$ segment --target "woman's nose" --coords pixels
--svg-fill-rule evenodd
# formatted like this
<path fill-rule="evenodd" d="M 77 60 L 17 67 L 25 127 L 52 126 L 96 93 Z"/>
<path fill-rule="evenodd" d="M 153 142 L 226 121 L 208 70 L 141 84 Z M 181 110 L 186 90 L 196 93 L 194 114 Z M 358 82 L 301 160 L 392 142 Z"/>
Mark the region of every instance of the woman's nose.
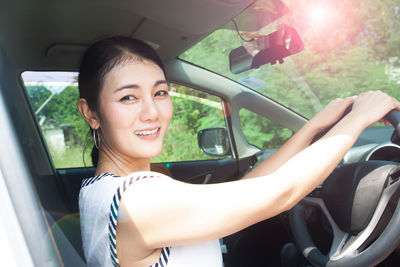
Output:
<path fill-rule="evenodd" d="M 155 102 L 153 98 L 145 98 L 142 104 L 141 116 L 141 120 L 144 121 L 153 121 L 157 119 L 159 114 L 158 109 Z"/>

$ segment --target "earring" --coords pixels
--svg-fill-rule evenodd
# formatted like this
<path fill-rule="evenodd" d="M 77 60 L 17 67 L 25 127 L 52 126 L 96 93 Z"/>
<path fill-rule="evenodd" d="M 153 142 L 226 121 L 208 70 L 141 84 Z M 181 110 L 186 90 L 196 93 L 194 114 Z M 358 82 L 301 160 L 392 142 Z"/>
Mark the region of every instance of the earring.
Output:
<path fill-rule="evenodd" d="M 93 134 L 94 144 L 97 149 L 99 149 L 100 143 L 100 137 L 98 133 L 97 134 L 97 130 L 93 130 Z"/>

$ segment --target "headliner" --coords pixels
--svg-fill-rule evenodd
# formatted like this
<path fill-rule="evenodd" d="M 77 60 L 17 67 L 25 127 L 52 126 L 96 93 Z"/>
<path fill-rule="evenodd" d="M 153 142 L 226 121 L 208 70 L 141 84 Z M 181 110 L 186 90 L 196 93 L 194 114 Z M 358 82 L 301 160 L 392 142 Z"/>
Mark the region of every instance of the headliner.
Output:
<path fill-rule="evenodd" d="M 158 46 L 157 50 L 164 61 L 175 57 L 218 28 L 234 17 L 251 4 L 255 0 L 108 0 L 71 0 L 67 1 L 43 0 L 35 1 L 25 0 L 17 1 L 3 1 L 0 11 L 0 45 L 4 49 L 19 72 L 26 70 L 77 70 L 81 54 L 89 44 L 96 40 L 107 36 L 118 35 L 129 36 L 148 41 Z"/>

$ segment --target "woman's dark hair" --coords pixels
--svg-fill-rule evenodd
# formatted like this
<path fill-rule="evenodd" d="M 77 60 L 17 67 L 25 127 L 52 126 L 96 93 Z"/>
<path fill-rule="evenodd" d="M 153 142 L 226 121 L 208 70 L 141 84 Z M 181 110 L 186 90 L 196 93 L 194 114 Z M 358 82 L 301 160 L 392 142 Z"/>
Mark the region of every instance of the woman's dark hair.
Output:
<path fill-rule="evenodd" d="M 100 91 L 104 83 L 104 80 L 106 76 L 111 70 L 120 65 L 133 60 L 139 61 L 146 60 L 150 60 L 161 68 L 165 76 L 165 71 L 164 66 L 160 58 L 154 49 L 150 45 L 140 40 L 122 36 L 118 37 L 111 37 L 100 40 L 92 44 L 85 52 L 81 61 L 79 75 L 78 79 L 80 98 L 85 98 L 90 109 L 97 112 L 100 117 L 98 110 L 99 106 L 99 99 Z M 93 146 L 91 156 L 94 167 L 97 167 L 99 152 L 97 148 Z M 91 133 L 93 133 L 93 129 L 91 129 Z"/>

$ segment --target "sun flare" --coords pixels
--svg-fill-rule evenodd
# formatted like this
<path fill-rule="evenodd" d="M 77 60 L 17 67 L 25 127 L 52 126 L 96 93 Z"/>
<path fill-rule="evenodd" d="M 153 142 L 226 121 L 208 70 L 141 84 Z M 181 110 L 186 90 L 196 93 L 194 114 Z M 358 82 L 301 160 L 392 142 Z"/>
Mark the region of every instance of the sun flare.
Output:
<path fill-rule="evenodd" d="M 316 6 L 318 7 L 313 7 L 310 11 L 310 15 L 309 13 L 310 19 L 313 23 L 318 24 L 324 23 L 329 15 L 328 11 L 327 13 L 327 8 L 325 8 L 321 6 Z"/>

